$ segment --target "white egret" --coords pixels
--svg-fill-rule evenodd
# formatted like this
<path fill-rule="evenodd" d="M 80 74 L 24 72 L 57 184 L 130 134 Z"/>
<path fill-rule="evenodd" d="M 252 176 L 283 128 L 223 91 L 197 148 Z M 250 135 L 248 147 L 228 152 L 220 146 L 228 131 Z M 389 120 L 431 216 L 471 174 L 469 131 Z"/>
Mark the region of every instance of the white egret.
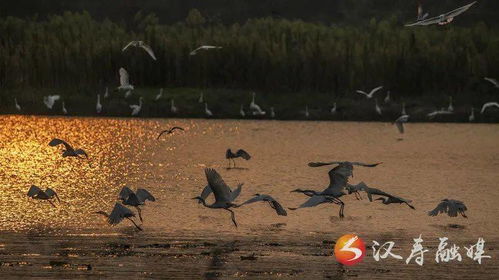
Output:
<path fill-rule="evenodd" d="M 267 113 L 261 109 L 260 106 L 255 103 L 255 99 L 256 93 L 254 92 L 252 92 L 252 100 L 249 107 L 253 114 L 254 115 L 264 115 Z"/>
<path fill-rule="evenodd" d="M 452 112 L 454 111 L 453 103 L 453 99 L 451 95 L 449 98 L 449 105 L 447 109 L 447 111 Z"/>
<path fill-rule="evenodd" d="M 101 113 L 102 109 L 102 105 L 100 101 L 100 94 L 97 95 L 96 111 L 99 115 Z"/>
<path fill-rule="evenodd" d="M 403 124 L 407 122 L 409 118 L 409 115 L 403 115 L 401 116 L 395 120 L 394 125 L 395 123 L 400 133 L 403 134 L 404 132 L 404 126 Z"/>
<path fill-rule="evenodd" d="M 18 104 L 17 99 L 18 98 L 14 98 L 15 103 L 15 107 L 17 111 L 21 111 L 21 106 Z"/>
<path fill-rule="evenodd" d="M 129 75 L 127 71 L 123 68 L 121 68 L 119 69 L 120 81 L 120 86 L 116 89 L 123 91 L 129 91 L 134 90 L 134 86 L 130 84 L 129 79 Z M 128 96 L 128 93 L 127 94 Z"/>
<path fill-rule="evenodd" d="M 495 88 L 499 88 L 499 83 L 496 79 L 487 77 L 484 77 L 484 81 L 485 80 L 491 83 Z"/>
<path fill-rule="evenodd" d="M 469 117 L 469 122 L 473 122 L 475 120 L 474 107 L 471 108 L 471 113 Z"/>
<path fill-rule="evenodd" d="M 162 87 L 157 95 L 156 95 L 154 100 L 157 101 L 161 98 L 162 98 L 163 94 L 163 89 Z"/>
<path fill-rule="evenodd" d="M 201 91 L 200 96 L 198 100 L 198 103 L 204 103 L 204 93 L 202 92 Z"/>
<path fill-rule="evenodd" d="M 65 106 L 65 102 L 63 100 L 62 103 L 62 113 L 65 115 L 69 114 L 68 113 L 68 112 Z"/>
<path fill-rule="evenodd" d="M 143 42 L 144 41 L 130 41 L 122 50 L 123 52 L 130 47 L 138 47 L 144 49 L 155 61 L 156 59 L 155 55 L 151 47 Z"/>
<path fill-rule="evenodd" d="M 375 110 L 377 114 L 382 115 L 382 111 L 381 108 L 378 104 L 377 99 L 375 99 Z"/>
<path fill-rule="evenodd" d="M 475 1 L 471 3 L 444 14 L 434 17 L 416 21 L 416 22 L 404 25 L 407 27 L 416 26 L 424 26 L 436 24 L 440 25 L 444 25 L 449 23 L 452 22 L 455 17 L 465 12 L 466 11 L 478 1 Z"/>
<path fill-rule="evenodd" d="M 174 99 L 171 99 L 170 109 L 171 113 L 175 114 L 176 113 L 178 112 L 178 108 L 176 107 L 174 103 Z"/>
<path fill-rule="evenodd" d="M 241 117 L 243 117 L 243 119 L 246 115 L 245 111 L 244 110 L 243 106 L 241 103 L 239 114 L 240 112 Z"/>
<path fill-rule="evenodd" d="M 191 56 L 196 55 L 198 51 L 203 50 L 207 50 L 220 49 L 223 47 L 219 46 L 203 45 L 199 47 L 190 52 L 190 54 Z"/>
<path fill-rule="evenodd" d="M 330 113 L 334 115 L 335 113 L 336 115 L 337 109 L 337 105 L 335 101 L 333 105 L 334 106 L 330 109 Z"/>
<path fill-rule="evenodd" d="M 377 87 L 373 89 L 369 92 L 369 94 L 364 91 L 360 90 L 355 91 L 357 92 L 357 93 L 365 95 L 367 99 L 371 99 L 374 95 L 377 92 L 383 88 L 383 86 L 378 86 L 380 87 Z"/>
<path fill-rule="evenodd" d="M 45 96 L 43 99 L 44 104 L 45 104 L 48 109 L 52 109 L 55 102 L 56 101 L 60 99 L 60 95 L 48 95 L 50 96 Z"/>
<path fill-rule="evenodd" d="M 131 110 L 132 108 L 131 116 L 135 116 L 139 114 L 141 110 L 142 106 L 142 102 L 143 98 L 141 96 L 139 99 L 139 104 L 137 105 L 133 104 L 135 105 L 130 105 Z"/>
<path fill-rule="evenodd" d="M 271 107 L 270 110 L 270 116 L 271 118 L 275 118 L 276 114 L 275 115 L 274 107 Z"/>
<path fill-rule="evenodd" d="M 386 96 L 384 100 L 385 103 L 389 103 L 390 101 L 390 91 L 388 91 Z"/>
<path fill-rule="evenodd" d="M 211 110 L 208 109 L 208 106 L 206 102 L 204 103 L 205 105 L 205 113 L 207 117 L 210 117 L 214 115 L 212 113 Z"/>
<path fill-rule="evenodd" d="M 311 117 L 310 116 L 309 110 L 308 109 L 308 105 L 305 106 L 304 116 L 307 118 Z"/>
<path fill-rule="evenodd" d="M 109 96 L 109 94 L 108 87 L 106 87 L 104 95 L 104 98 L 108 98 Z"/>
<path fill-rule="evenodd" d="M 499 103 L 497 102 L 487 102 L 489 103 L 485 103 L 482 107 L 481 112 L 482 115 L 485 111 L 485 110 L 489 108 L 490 107 L 495 107 L 499 108 Z"/>

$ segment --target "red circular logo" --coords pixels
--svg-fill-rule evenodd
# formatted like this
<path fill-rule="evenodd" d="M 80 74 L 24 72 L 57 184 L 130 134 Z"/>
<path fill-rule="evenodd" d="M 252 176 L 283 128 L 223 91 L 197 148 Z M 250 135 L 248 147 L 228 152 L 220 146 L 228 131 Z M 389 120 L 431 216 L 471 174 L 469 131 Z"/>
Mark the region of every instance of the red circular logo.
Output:
<path fill-rule="evenodd" d="M 334 249 L 335 256 L 338 262 L 348 266 L 354 265 L 358 263 L 362 260 L 365 255 L 365 245 L 361 238 L 354 234 L 347 234 L 340 237 L 336 242 Z"/>

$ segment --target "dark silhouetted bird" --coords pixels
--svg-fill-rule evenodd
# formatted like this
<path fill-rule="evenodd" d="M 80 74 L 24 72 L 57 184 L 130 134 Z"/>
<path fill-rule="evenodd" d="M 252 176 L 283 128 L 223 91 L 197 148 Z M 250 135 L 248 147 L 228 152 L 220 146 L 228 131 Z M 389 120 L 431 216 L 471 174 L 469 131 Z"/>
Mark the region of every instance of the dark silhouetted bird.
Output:
<path fill-rule="evenodd" d="M 234 159 L 240 157 L 246 160 L 252 159 L 251 158 L 251 156 L 245 150 L 241 149 L 240 149 L 235 153 L 233 153 L 231 149 L 227 149 L 226 154 L 226 158 L 229 162 L 229 169 L 231 166 L 231 159 L 234 164 L 234 169 L 236 166 L 235 161 Z"/>

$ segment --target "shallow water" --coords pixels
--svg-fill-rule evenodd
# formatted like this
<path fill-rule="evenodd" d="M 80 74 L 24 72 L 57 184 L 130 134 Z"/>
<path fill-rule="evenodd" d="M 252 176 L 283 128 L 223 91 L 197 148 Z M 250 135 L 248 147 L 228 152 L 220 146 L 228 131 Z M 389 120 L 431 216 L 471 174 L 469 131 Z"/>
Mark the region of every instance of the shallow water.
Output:
<path fill-rule="evenodd" d="M 249 121 L 161 119 L 152 120 L 2 116 L 0 120 L 0 183 L 0 269 L 5 275 L 18 276 L 29 274 L 46 277 L 71 277 L 76 275 L 111 276 L 132 273 L 137 277 L 206 278 L 357 278 L 399 278 L 404 275 L 424 279 L 437 274 L 442 278 L 485 278 L 499 274 L 499 263 L 497 259 L 499 196 L 499 124 L 409 124 L 401 142 L 395 127 L 386 123 Z M 216 168 L 231 187 L 244 182 L 240 202 L 257 193 L 270 194 L 287 207 L 295 207 L 305 200 L 304 196 L 288 192 L 299 187 L 320 190 L 328 184 L 327 167 L 307 168 L 308 161 L 346 160 L 384 163 L 376 168 L 356 167 L 351 183 L 365 182 L 370 186 L 413 200 L 416 211 L 402 205 L 385 205 L 349 196 L 344 198 L 346 219 L 338 220 L 338 206 L 329 205 L 289 212 L 288 217 L 278 217 L 267 204 L 261 203 L 235 209 L 239 227 L 234 229 L 227 211 L 206 209 L 192 200 L 206 183 L 203 167 Z M 431 248 L 423 267 L 396 260 L 373 261 L 370 248 L 364 262 L 351 268 L 339 266 L 332 255 L 332 242 L 342 235 L 351 232 L 358 233 L 369 246 L 373 241 L 396 241 L 399 254 L 408 257 L 413 239 L 422 234 L 425 244 Z M 143 208 L 144 232 L 138 232 L 126 221 L 115 227 L 108 226 L 103 218 L 92 213 L 99 210 L 110 211 L 123 185 L 146 188 L 156 196 L 157 202 L 149 203 Z M 482 236 L 486 242 L 486 254 L 493 257 L 480 265 L 464 257 L 462 263 L 434 264 L 434 256 L 439 237 L 445 236 L 459 246 L 469 246 Z M 469 218 L 430 217 L 425 214 L 446 197 L 465 201 Z M 65 139 L 76 147 L 86 149 L 91 161 L 61 157 L 61 150 L 47 145 L 53 137 Z M 62 201 L 55 209 L 48 202 L 28 200 L 25 194 L 31 184 L 57 191 Z M 226 170 L 225 149 L 245 148 L 253 157 L 250 161 L 236 161 L 240 169 Z M 186 131 L 156 139 L 158 132 L 173 125 L 184 127 Z"/>

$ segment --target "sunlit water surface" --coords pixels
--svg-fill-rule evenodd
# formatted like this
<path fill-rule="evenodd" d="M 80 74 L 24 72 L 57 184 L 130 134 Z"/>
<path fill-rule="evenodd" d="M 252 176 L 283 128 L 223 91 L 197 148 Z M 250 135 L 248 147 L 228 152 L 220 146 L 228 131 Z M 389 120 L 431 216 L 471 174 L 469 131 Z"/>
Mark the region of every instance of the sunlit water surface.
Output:
<path fill-rule="evenodd" d="M 1 116 L 0 127 L 0 270 L 12 276 L 30 275 L 47 277 L 79 275 L 110 276 L 132 273 L 138 277 L 217 278 L 245 277 L 266 279 L 271 277 L 306 278 L 398 278 L 405 275 L 427 279 L 429 274 L 450 278 L 486 278 L 499 273 L 497 247 L 499 240 L 499 125 L 465 124 L 409 124 L 401 142 L 395 127 L 387 123 L 243 121 L 213 120 L 153 120 Z M 244 182 L 239 203 L 257 193 L 270 194 L 287 207 L 295 207 L 305 200 L 304 196 L 289 192 L 296 188 L 322 189 L 328 184 L 327 167 L 307 168 L 308 161 L 346 160 L 384 163 L 376 168 L 356 167 L 351 183 L 365 182 L 369 185 L 412 200 L 416 210 L 400 205 L 387 205 L 346 197 L 345 220 L 338 220 L 338 206 L 329 205 L 289 212 L 288 217 L 278 217 L 266 203 L 235 209 L 239 227 L 234 229 L 227 211 L 207 209 L 192 200 L 206 184 L 203 168 L 215 167 L 231 187 Z M 407 258 L 414 239 L 421 234 L 430 251 L 423 267 L 397 260 L 373 261 L 370 246 L 365 262 L 349 269 L 339 266 L 332 255 L 333 240 L 349 232 L 357 233 L 371 246 L 372 240 L 397 242 L 397 252 Z M 147 188 L 158 200 L 143 207 L 143 232 L 137 232 L 127 220 L 114 228 L 94 211 L 111 211 L 119 191 L 125 185 L 134 188 Z M 461 247 L 472 245 L 480 236 L 486 240 L 486 253 L 493 258 L 479 265 L 465 257 L 462 263 L 436 265 L 433 260 L 439 237 L 445 236 Z M 425 214 L 444 198 L 462 199 L 468 207 L 468 218 L 430 217 Z M 31 184 L 56 190 L 62 201 L 54 208 L 48 202 L 28 200 L 26 193 Z M 52 137 L 64 139 L 75 147 L 85 149 L 91 159 L 61 158 L 61 149 L 47 146 Z M 237 161 L 239 169 L 226 170 L 225 149 L 245 148 L 253 157 L 250 161 Z M 155 140 L 160 130 L 180 125 L 186 130 Z M 256 259 L 244 257 L 254 254 Z"/>

